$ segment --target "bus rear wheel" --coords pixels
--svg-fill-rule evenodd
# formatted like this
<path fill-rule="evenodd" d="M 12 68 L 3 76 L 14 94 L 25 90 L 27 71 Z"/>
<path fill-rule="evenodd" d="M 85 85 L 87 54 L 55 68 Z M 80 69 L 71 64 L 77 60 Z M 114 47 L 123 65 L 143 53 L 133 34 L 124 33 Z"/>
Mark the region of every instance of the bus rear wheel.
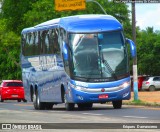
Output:
<path fill-rule="evenodd" d="M 41 110 L 45 109 L 45 104 L 41 102 L 40 103 L 38 91 L 36 91 L 36 94 L 35 92 L 33 100 L 34 108 L 37 110 Z"/>
<path fill-rule="evenodd" d="M 112 102 L 114 109 L 121 109 L 122 105 L 122 100 L 117 100 L 119 101 L 112 101 Z"/>

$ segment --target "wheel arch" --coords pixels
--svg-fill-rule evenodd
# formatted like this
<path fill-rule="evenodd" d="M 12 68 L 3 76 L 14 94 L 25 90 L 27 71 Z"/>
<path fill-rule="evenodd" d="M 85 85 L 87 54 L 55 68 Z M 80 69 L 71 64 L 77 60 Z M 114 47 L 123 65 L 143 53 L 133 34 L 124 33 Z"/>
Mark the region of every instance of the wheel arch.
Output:
<path fill-rule="evenodd" d="M 34 89 L 33 85 L 30 85 L 30 98 L 31 102 L 33 102 L 34 90 Z"/>
<path fill-rule="evenodd" d="M 33 84 L 31 84 L 30 87 L 30 99 L 32 103 L 33 101 L 34 94 L 36 94 L 38 88 L 37 83 L 34 87 Z"/>
<path fill-rule="evenodd" d="M 65 89 L 63 84 L 61 84 L 61 98 L 63 104 L 64 102 L 64 97 Z"/>

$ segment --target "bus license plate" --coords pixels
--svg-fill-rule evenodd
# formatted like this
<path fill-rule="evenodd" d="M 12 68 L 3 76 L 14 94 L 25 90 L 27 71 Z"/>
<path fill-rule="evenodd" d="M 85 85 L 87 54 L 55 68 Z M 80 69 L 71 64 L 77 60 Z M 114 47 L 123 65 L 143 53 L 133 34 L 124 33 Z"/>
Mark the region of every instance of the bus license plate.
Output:
<path fill-rule="evenodd" d="M 108 95 L 106 94 L 101 94 L 103 95 L 99 95 L 99 99 L 104 99 L 108 98 Z"/>

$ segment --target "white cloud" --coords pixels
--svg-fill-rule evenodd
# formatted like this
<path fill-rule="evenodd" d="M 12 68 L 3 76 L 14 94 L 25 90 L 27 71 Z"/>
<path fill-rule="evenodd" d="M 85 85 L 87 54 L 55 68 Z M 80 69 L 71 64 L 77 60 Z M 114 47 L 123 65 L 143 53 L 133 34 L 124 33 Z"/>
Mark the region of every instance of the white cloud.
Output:
<path fill-rule="evenodd" d="M 141 30 L 142 29 L 146 29 L 148 27 L 153 27 L 155 31 L 156 30 L 160 30 L 160 14 L 159 16 L 160 12 L 160 4 L 136 4 L 136 26 L 139 26 Z M 129 8 L 130 9 L 131 9 L 130 5 Z"/>

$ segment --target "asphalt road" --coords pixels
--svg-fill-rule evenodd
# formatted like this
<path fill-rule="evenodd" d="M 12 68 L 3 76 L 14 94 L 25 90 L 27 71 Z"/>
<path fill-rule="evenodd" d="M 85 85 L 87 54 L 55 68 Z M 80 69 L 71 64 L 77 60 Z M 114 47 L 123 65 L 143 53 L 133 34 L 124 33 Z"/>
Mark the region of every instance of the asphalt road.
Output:
<path fill-rule="evenodd" d="M 87 132 L 91 129 L 90 131 L 95 131 L 99 128 L 101 132 L 104 128 L 104 132 L 108 124 L 112 129 L 115 125 L 115 131 L 122 128 L 124 129 L 123 131 L 127 130 L 128 128 L 132 127 L 131 131 L 132 130 L 139 131 L 146 131 L 146 129 L 135 129 L 133 128 L 138 126 L 145 125 L 140 123 L 150 123 L 147 125 L 152 126 L 157 126 L 160 130 L 160 108 L 157 108 L 139 107 L 123 105 L 122 109 L 113 109 L 112 105 L 108 104 L 94 104 L 92 110 L 80 110 L 76 107 L 74 111 L 66 111 L 63 104 L 53 106 L 53 110 L 34 110 L 34 108 L 31 102 L 26 103 L 20 102 L 22 103 L 19 103 L 15 101 L 6 101 L 2 103 L 0 103 L 0 123 L 6 124 L 11 123 L 22 123 L 26 124 L 39 123 L 47 123 L 46 127 L 50 127 L 51 125 L 52 130 L 55 126 L 57 129 L 55 130 L 60 131 L 59 128 L 65 130 L 67 129 L 65 128 L 78 129 L 87 129 Z M 158 131 L 158 129 L 147 129 L 147 130 L 154 131 Z M 105 126 L 100 123 L 106 123 Z M 65 123 L 73 123 L 71 125 Z M 87 122 L 87 125 L 83 124 Z M 129 123 L 134 123 L 132 124 L 127 124 Z M 56 124 L 56 123 L 60 123 L 61 124 Z M 101 127 L 103 128 L 101 131 Z M 113 129 L 110 130 L 113 131 Z M 67 126 L 70 125 L 69 127 Z"/>

